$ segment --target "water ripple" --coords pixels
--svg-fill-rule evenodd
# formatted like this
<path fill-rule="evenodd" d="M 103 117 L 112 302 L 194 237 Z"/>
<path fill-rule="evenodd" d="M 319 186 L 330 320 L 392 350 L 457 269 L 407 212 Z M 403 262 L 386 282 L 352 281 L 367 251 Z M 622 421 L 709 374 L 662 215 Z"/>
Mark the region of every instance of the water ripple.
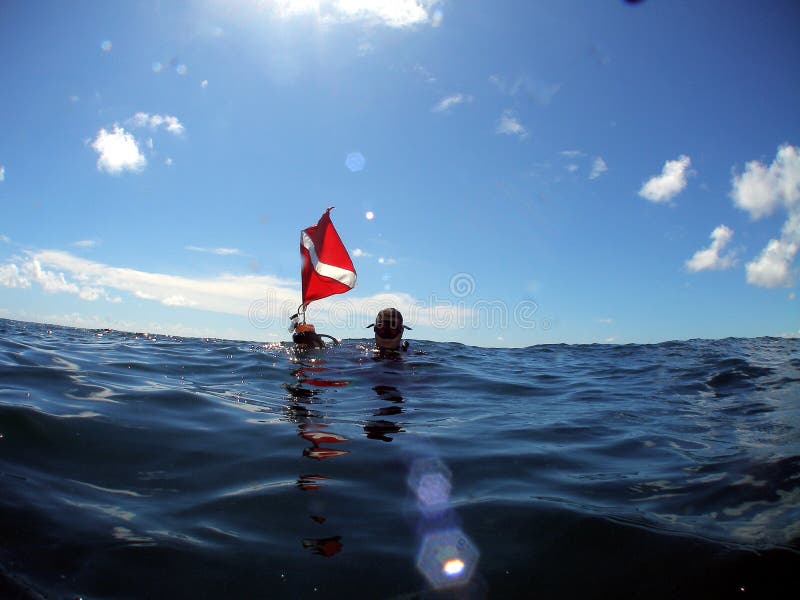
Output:
<path fill-rule="evenodd" d="M 626 579 L 628 588 L 655 597 L 647 573 L 699 586 L 718 597 L 732 574 L 758 581 L 787 581 L 800 555 L 800 340 L 772 338 L 685 341 L 643 346 L 543 346 L 505 350 L 418 341 L 398 360 L 376 360 L 362 341 L 347 341 L 332 351 L 297 351 L 286 345 L 256 346 L 247 343 L 62 328 L 0 320 L 0 595 L 120 597 L 232 595 L 414 597 L 442 577 L 418 571 L 418 561 L 435 564 L 442 549 L 430 540 L 469 540 L 470 551 L 445 563 L 475 570 L 465 589 L 472 595 L 516 595 L 533 584 L 544 596 L 597 591 L 574 583 L 563 564 L 606 582 L 606 572 Z M 426 483 L 445 482 L 437 509 L 425 508 L 409 489 L 409 474 L 420 462 L 443 465 Z M 645 556 L 662 557 L 637 575 L 619 569 Z"/>

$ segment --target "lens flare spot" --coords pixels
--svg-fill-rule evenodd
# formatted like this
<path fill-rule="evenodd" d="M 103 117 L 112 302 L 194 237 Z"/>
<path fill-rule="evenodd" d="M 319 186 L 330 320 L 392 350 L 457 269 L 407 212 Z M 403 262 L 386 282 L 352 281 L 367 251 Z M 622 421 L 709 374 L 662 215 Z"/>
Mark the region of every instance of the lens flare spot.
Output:
<path fill-rule="evenodd" d="M 417 460 L 412 465 L 408 480 L 408 485 L 417 497 L 420 508 L 425 511 L 439 511 L 445 509 L 449 503 L 452 484 L 452 475 L 449 469 L 440 460 L 431 458 Z"/>
<path fill-rule="evenodd" d="M 365 166 L 365 157 L 359 152 L 352 152 L 347 155 L 345 162 L 346 167 L 352 172 L 358 172 L 363 170 Z"/>
<path fill-rule="evenodd" d="M 457 576 L 462 573 L 465 567 L 465 563 L 459 558 L 455 558 L 447 561 L 444 565 L 442 570 L 444 574 L 450 577 Z"/>
<path fill-rule="evenodd" d="M 425 577 L 433 588 L 440 589 L 466 584 L 471 579 L 477 565 L 479 554 L 478 550 L 472 542 L 459 528 L 433 532 L 424 537 L 416 562 L 417 568 Z"/>
<path fill-rule="evenodd" d="M 421 477 L 417 491 L 417 495 L 421 503 L 428 507 L 444 505 L 448 503 L 451 489 L 451 484 L 444 474 L 440 473 L 427 473 Z"/>
<path fill-rule="evenodd" d="M 365 214 L 365 218 L 369 221 L 373 220 L 375 216 L 373 211 L 367 211 Z"/>

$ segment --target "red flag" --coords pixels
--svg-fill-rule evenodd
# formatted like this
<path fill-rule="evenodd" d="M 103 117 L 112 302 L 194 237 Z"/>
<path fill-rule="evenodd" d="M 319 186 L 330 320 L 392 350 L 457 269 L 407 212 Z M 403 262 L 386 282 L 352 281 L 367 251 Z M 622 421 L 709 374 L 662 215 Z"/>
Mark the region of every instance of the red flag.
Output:
<path fill-rule="evenodd" d="M 300 248 L 302 261 L 302 297 L 303 305 L 332 295 L 346 292 L 354 287 L 356 282 L 356 273 L 347 251 L 334 227 L 329 215 L 331 208 L 326 210 L 317 224 L 302 231 Z"/>

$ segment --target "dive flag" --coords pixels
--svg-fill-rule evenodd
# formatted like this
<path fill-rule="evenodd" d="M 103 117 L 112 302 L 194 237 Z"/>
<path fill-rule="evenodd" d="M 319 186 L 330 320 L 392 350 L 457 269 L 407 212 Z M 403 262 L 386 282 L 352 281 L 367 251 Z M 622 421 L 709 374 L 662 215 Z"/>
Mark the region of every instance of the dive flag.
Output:
<path fill-rule="evenodd" d="M 346 292 L 354 287 L 356 282 L 356 273 L 349 255 L 331 221 L 329 214 L 333 207 L 326 210 L 316 225 L 302 230 L 300 247 L 302 263 L 301 273 L 302 281 L 302 299 L 303 305 L 332 295 Z"/>

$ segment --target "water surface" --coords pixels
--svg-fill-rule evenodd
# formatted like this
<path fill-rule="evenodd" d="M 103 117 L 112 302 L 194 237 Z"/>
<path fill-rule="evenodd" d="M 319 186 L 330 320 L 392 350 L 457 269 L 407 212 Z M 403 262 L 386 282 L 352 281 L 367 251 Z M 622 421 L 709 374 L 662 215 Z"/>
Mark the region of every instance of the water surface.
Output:
<path fill-rule="evenodd" d="M 244 342 L 76 329 L 0 320 L 0 596 L 25 598 L 310 597 L 666 597 L 771 597 L 794 584 L 800 563 L 800 340 L 774 338 L 699 340 L 648 345 L 551 345 L 517 349 L 490 349 L 414 340 L 407 355 L 377 360 L 363 340 L 349 340 L 333 350 L 297 352 L 287 345 L 259 346 Z"/>

